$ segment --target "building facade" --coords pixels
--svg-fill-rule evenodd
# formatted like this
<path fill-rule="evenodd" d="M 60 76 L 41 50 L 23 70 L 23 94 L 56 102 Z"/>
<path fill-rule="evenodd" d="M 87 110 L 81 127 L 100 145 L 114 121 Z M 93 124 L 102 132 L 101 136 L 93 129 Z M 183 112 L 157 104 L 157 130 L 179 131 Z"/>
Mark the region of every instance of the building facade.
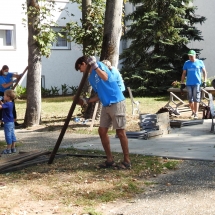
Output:
<path fill-rule="evenodd" d="M 26 67 L 28 63 L 28 30 L 22 23 L 22 19 L 26 17 L 24 10 L 22 8 L 22 4 L 26 4 L 26 0 L 1 0 L 0 3 L 1 12 L 0 21 L 0 68 L 4 65 L 8 65 L 10 69 L 10 72 L 14 72 L 21 73 Z M 49 89 L 52 87 L 57 87 L 61 90 L 61 86 L 65 84 L 71 87 L 78 86 L 82 77 L 81 73 L 75 71 L 74 65 L 77 58 L 82 55 L 82 51 L 79 45 L 65 41 L 58 37 L 58 42 L 53 44 L 51 55 L 49 58 L 42 57 L 42 87 Z M 194 0 L 194 5 L 198 7 L 198 9 L 196 13 L 207 18 L 206 22 L 202 25 L 197 26 L 200 31 L 201 29 L 204 40 L 199 42 L 197 41 L 189 44 L 189 48 L 198 48 L 203 49 L 200 57 L 206 58 L 205 63 L 209 78 L 215 76 L 213 61 L 213 52 L 215 49 L 215 45 L 213 41 L 213 34 L 215 27 L 215 13 L 213 13 L 213 8 L 215 8 L 215 0 Z M 69 0 L 56 0 L 56 8 L 67 9 L 65 10 L 58 10 L 54 12 L 55 21 L 59 24 L 56 30 L 58 30 L 71 20 L 71 16 L 67 15 L 66 10 L 73 14 L 72 19 L 74 21 L 79 21 L 81 17 L 81 12 L 78 8 L 78 5 L 69 2 Z M 127 3 L 125 6 L 126 13 L 129 13 L 136 9 L 133 4 Z M 120 46 L 120 52 L 130 44 L 129 43 L 122 42 Z M 21 81 L 22 86 L 25 86 L 26 81 L 24 77 Z M 65 17 L 65 19 L 61 18 Z"/>

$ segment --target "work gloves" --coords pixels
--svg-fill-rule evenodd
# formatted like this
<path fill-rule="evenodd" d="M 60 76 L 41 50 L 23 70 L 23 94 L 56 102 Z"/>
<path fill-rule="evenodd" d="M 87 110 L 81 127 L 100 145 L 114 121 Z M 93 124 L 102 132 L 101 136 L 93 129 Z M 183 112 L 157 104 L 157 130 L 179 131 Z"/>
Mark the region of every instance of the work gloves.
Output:
<path fill-rule="evenodd" d="M 88 56 L 87 63 L 93 68 L 91 69 L 96 70 L 98 67 L 98 63 L 97 65 L 96 58 L 94 56 L 90 56 L 89 58 Z"/>
<path fill-rule="evenodd" d="M 202 85 L 203 88 L 207 87 L 206 86 L 206 82 L 203 82 Z"/>

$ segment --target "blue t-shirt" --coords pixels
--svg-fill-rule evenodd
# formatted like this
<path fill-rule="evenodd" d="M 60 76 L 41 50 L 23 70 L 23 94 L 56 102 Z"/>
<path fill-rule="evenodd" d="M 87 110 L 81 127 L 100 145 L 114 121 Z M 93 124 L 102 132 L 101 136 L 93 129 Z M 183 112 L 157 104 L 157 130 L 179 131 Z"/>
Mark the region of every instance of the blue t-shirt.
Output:
<path fill-rule="evenodd" d="M 113 67 L 111 67 L 111 68 L 110 72 L 111 70 L 113 77 L 114 75 L 114 81 L 115 79 L 117 83 L 122 92 L 125 91 L 125 86 L 121 75 L 117 68 Z"/>
<path fill-rule="evenodd" d="M 14 104 L 13 102 L 7 102 L 3 104 L 2 105 L 2 121 L 5 122 L 14 122 L 13 112 L 13 108 Z"/>
<path fill-rule="evenodd" d="M 0 76 L 0 92 L 6 92 L 4 91 L 11 88 L 9 87 L 5 88 L 1 85 L 7 83 L 8 83 L 12 81 L 11 78 L 12 80 L 13 73 L 9 73 L 5 76 Z"/>
<path fill-rule="evenodd" d="M 97 62 L 98 65 L 101 70 L 105 71 L 108 75 L 108 80 L 105 81 L 101 79 L 98 75 L 95 70 L 92 70 L 92 71 L 89 76 L 89 81 L 93 88 L 95 92 L 97 92 L 99 98 L 103 106 L 108 106 L 112 104 L 117 103 L 124 100 L 125 98 L 117 83 L 109 69 L 101 62 Z"/>
<path fill-rule="evenodd" d="M 197 59 L 193 62 L 189 60 L 187 61 L 186 61 L 183 67 L 184 68 L 182 69 L 187 71 L 187 74 L 186 85 L 200 85 L 201 83 L 201 73 L 203 68 L 205 68 L 204 64 L 202 60 Z"/>

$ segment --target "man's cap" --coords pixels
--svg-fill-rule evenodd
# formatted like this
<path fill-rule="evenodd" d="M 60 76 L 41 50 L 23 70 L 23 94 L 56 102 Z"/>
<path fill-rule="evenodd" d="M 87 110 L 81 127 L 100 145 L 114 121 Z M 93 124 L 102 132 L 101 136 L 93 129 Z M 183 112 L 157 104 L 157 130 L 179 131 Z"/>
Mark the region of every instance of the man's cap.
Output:
<path fill-rule="evenodd" d="M 188 55 L 193 56 L 197 55 L 195 54 L 197 53 L 193 50 L 190 50 L 188 53 Z"/>

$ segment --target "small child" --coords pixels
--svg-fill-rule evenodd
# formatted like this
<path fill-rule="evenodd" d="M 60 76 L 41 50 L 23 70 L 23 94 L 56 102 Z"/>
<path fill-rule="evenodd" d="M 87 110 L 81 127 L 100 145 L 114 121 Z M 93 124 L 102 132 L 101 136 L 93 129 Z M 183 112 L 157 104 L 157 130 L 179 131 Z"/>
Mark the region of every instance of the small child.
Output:
<path fill-rule="evenodd" d="M 7 148 L 1 152 L 3 153 L 1 154 L 9 154 L 17 152 L 15 146 L 16 138 L 14 130 L 14 124 L 13 109 L 14 103 L 11 101 L 15 99 L 15 94 L 13 90 L 11 90 L 9 89 L 4 92 L 4 104 L 1 100 L 0 103 L 0 109 L 2 109 L 2 120 L 4 123 L 4 127 L 5 139 L 7 144 Z"/>

